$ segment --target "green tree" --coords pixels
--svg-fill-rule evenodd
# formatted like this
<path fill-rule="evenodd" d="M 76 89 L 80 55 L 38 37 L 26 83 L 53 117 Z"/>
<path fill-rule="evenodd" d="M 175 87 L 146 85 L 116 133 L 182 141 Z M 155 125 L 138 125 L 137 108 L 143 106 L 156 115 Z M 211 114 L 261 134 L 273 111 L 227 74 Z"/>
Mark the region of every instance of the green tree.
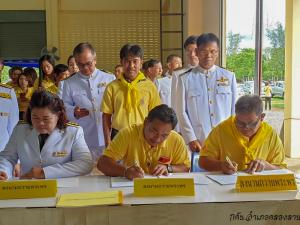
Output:
<path fill-rule="evenodd" d="M 239 46 L 243 38 L 243 36 L 237 33 L 238 34 L 234 34 L 231 30 L 227 35 L 228 41 L 227 51 L 227 55 L 237 54 L 239 50 Z"/>

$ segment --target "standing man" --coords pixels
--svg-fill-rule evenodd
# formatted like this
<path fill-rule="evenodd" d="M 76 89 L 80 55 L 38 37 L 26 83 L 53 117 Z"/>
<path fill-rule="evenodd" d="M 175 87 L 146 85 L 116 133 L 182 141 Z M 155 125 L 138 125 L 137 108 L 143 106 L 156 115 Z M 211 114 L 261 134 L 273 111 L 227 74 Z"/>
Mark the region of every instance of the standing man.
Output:
<path fill-rule="evenodd" d="M 15 126 L 18 123 L 19 119 L 19 112 L 17 99 L 13 88 L 9 86 L 4 84 L 0 84 L 0 128 L 1 132 L 0 145 L 0 152 L 4 149 Z"/>
<path fill-rule="evenodd" d="M 102 127 L 102 114 L 100 111 L 100 105 L 102 101 L 103 95 L 106 85 L 115 79 L 113 75 L 103 72 L 96 68 L 96 51 L 90 43 L 79 43 L 74 49 L 73 54 L 79 70 L 76 74 L 70 77 L 64 81 L 62 98 L 64 102 L 67 111 L 68 119 L 76 122 L 83 128 L 85 139 L 94 159 L 92 160 L 96 161 L 104 148 L 104 139 Z"/>
<path fill-rule="evenodd" d="M 178 79 L 180 75 L 186 72 L 192 68 L 197 67 L 199 62 L 196 51 L 197 47 L 197 40 L 198 36 L 192 35 L 185 40 L 184 45 L 186 59 L 187 65 L 183 68 L 174 71 L 174 73 L 172 77 L 171 92 L 171 106 L 175 111 L 178 116 L 178 109 L 177 111 L 178 101 L 178 94 L 177 90 L 178 86 Z M 176 131 L 180 131 L 180 129 L 177 125 Z"/>
<path fill-rule="evenodd" d="M 111 141 L 118 131 L 133 124 L 143 123 L 144 120 L 151 109 L 160 104 L 159 96 L 155 85 L 148 79 L 144 75 L 141 71 L 143 60 L 143 50 L 139 45 L 133 44 L 125 44 L 120 51 L 120 61 L 124 72 L 121 77 L 108 85 L 105 91 L 101 108 L 102 113 L 103 111 L 103 129 L 106 147 Z"/>
<path fill-rule="evenodd" d="M 236 100 L 237 93 L 236 88 L 236 79 L 234 74 L 222 68 L 215 65 L 216 60 L 219 52 L 219 40 L 215 34 L 211 33 L 205 33 L 198 37 L 197 42 L 197 54 L 199 61 L 199 66 L 188 71 L 179 77 L 178 88 L 178 96 L 179 100 L 178 107 L 178 115 L 180 122 L 182 135 L 192 151 L 200 151 L 202 145 L 205 139 L 213 128 L 228 117 L 234 114 L 234 107 Z"/>

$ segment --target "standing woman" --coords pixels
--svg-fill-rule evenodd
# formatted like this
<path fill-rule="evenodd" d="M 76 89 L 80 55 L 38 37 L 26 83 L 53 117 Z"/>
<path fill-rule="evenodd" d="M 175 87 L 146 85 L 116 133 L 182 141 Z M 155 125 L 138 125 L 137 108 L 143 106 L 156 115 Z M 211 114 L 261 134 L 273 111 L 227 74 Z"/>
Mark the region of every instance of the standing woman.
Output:
<path fill-rule="evenodd" d="M 53 71 L 54 71 L 55 61 L 53 57 L 49 55 L 43 55 L 39 60 L 39 64 L 40 72 L 39 79 L 37 79 L 34 85 L 36 91 L 37 88 L 43 88 L 52 93 L 56 94 L 57 92 L 57 88 L 55 84 L 54 76 Z"/>
<path fill-rule="evenodd" d="M 30 77 L 25 75 L 23 72 L 18 78 L 18 88 L 16 88 L 16 94 L 18 102 L 19 108 L 19 118 L 20 120 L 24 120 L 24 116 L 27 109 L 32 95 L 34 91 L 34 89 L 32 86 L 33 84 L 31 83 L 32 81 Z"/>
<path fill-rule="evenodd" d="M 42 90 L 34 92 L 31 99 L 26 115 L 26 122 L 20 122 L 15 128 L 6 147 L 0 154 L 0 180 L 5 180 L 11 178 L 13 173 L 13 169 L 16 163 L 20 160 L 21 170 L 21 178 L 26 179 L 36 179 L 70 177 L 88 174 L 92 168 L 92 160 L 90 152 L 85 141 L 83 131 L 81 127 L 75 124 L 67 123 L 65 108 L 62 101 L 54 94 Z"/>

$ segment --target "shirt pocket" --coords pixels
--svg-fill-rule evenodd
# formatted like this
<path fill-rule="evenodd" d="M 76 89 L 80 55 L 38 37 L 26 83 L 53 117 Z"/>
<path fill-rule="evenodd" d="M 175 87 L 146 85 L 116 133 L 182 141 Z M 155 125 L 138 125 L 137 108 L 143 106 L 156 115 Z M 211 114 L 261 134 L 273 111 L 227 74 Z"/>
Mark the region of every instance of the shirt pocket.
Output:
<path fill-rule="evenodd" d="M 188 113 L 193 125 L 197 126 L 201 125 L 200 121 L 199 120 L 199 116 L 201 108 L 201 98 L 203 98 L 203 91 L 200 89 L 196 89 L 188 91 L 187 96 L 188 94 L 187 103 Z"/>
<path fill-rule="evenodd" d="M 232 93 L 231 86 L 217 86 L 216 89 L 216 94 L 231 94 Z"/>
<path fill-rule="evenodd" d="M 73 100 L 75 104 L 76 105 L 81 106 L 85 105 L 86 101 L 89 101 L 86 91 L 82 90 L 80 91 L 78 91 L 74 92 L 73 96 Z"/>

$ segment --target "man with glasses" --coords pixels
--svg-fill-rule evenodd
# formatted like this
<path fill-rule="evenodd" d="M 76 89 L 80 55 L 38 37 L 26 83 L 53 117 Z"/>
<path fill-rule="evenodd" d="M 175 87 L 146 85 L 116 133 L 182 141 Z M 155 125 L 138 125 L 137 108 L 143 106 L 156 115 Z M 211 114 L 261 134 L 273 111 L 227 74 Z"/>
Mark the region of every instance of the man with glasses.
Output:
<path fill-rule="evenodd" d="M 62 98 L 66 107 L 68 119 L 77 123 L 83 128 L 85 139 L 94 159 L 92 160 L 96 161 L 104 148 L 104 139 L 102 125 L 102 114 L 100 111 L 100 105 L 102 101 L 103 95 L 106 85 L 115 79 L 115 77 L 96 68 L 96 51 L 90 43 L 79 43 L 74 49 L 73 53 L 77 65 L 79 69 L 79 72 L 65 80 L 64 83 L 62 92 Z"/>
<path fill-rule="evenodd" d="M 283 146 L 279 137 L 274 129 L 269 125 L 263 121 L 265 115 L 263 112 L 263 103 L 259 96 L 255 95 L 245 95 L 238 100 L 235 106 L 235 111 L 236 115 L 230 117 L 214 128 L 205 141 L 204 146 L 200 153 L 199 166 L 210 171 L 221 171 L 226 174 L 232 174 L 239 170 L 244 170 L 249 173 L 259 172 L 265 170 L 279 169 L 287 166 L 284 161 L 285 156 Z"/>
<path fill-rule="evenodd" d="M 236 88 L 236 79 L 234 74 L 222 68 L 215 65 L 215 63 L 219 53 L 219 39 L 213 33 L 206 33 L 199 36 L 197 40 L 197 56 L 199 60 L 199 65 L 196 67 L 189 70 L 185 73 L 179 76 L 178 87 L 178 104 L 176 107 L 180 124 L 181 132 L 191 151 L 200 151 L 200 150 L 205 139 L 211 130 L 221 122 L 230 116 L 234 114 L 234 104 L 236 100 L 237 93 Z"/>

